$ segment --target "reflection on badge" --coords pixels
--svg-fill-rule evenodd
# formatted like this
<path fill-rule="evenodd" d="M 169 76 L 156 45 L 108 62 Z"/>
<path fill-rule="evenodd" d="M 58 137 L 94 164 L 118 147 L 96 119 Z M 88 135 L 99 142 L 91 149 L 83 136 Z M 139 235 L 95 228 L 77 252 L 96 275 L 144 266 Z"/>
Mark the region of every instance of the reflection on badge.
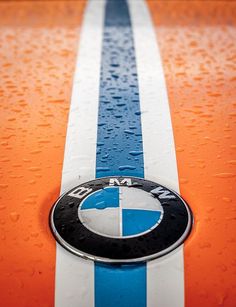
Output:
<path fill-rule="evenodd" d="M 192 220 L 192 215 L 190 209 L 180 196 L 171 190 L 154 182 L 134 177 L 107 177 L 105 178 L 97 179 L 80 185 L 71 190 L 60 197 L 52 209 L 50 218 L 51 228 L 56 239 L 61 245 L 71 252 L 82 257 L 102 262 L 125 263 L 129 263 L 145 261 L 160 257 L 172 251 L 184 242 L 191 230 Z"/>

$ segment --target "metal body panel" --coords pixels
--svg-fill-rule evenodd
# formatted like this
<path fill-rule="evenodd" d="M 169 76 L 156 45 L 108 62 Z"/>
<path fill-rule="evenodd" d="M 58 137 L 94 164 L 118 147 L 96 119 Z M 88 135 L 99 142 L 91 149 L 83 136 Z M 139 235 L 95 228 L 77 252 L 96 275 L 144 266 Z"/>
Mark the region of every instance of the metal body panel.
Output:
<path fill-rule="evenodd" d="M 51 207 L 60 194 L 81 183 L 94 178 L 96 171 L 96 139 L 99 92 L 97 85 L 99 80 L 102 25 L 105 2 L 93 1 L 88 4 L 84 1 L 0 1 L 0 64 L 0 119 L 1 123 L 0 184 L 0 264 L 1 306 L 94 307 L 103 305 L 103 297 L 96 296 L 97 284 L 105 292 L 109 292 L 108 283 L 126 282 L 122 269 L 110 280 L 105 276 L 112 276 L 112 268 L 99 266 L 69 253 L 56 244 L 50 232 L 48 218 Z M 148 179 L 157 181 L 180 193 L 192 209 L 195 223 L 190 237 L 175 253 L 131 270 L 127 276 L 130 284 L 136 277 L 137 289 L 145 285 L 147 291 L 134 299 L 136 306 L 159 307 L 173 307 L 217 306 L 234 307 L 236 302 L 235 221 L 234 189 L 235 185 L 235 108 L 236 94 L 235 87 L 236 21 L 234 11 L 236 7 L 234 1 L 145 1 L 133 1 L 128 2 L 136 52 L 140 105 L 143 143 L 144 159 L 135 160 L 139 166 L 144 162 L 144 173 Z M 78 152 L 69 135 L 80 132 Z M 94 99 L 91 105 L 82 104 L 81 109 L 76 107 L 79 102 L 85 102 L 90 92 Z M 123 286 L 122 290 L 128 301 L 138 293 L 126 291 L 127 287 Z M 113 303 L 118 306 L 122 301 L 118 294 Z M 77 122 L 75 128 L 67 125 L 70 120 Z M 75 173 L 74 166 L 79 162 L 82 167 Z M 157 122 L 162 129 L 151 131 Z M 86 27 L 85 36 L 80 35 L 82 27 Z M 108 296 L 105 305 L 111 303 L 112 297 Z M 155 105 L 157 94 L 160 99 L 159 105 Z M 85 84 L 90 84 L 89 90 L 84 91 Z M 88 63 L 95 68 L 88 71 Z M 161 140 L 157 145 L 153 138 Z M 96 9 L 89 11 L 89 5 Z M 93 119 L 88 121 L 87 115 Z"/>

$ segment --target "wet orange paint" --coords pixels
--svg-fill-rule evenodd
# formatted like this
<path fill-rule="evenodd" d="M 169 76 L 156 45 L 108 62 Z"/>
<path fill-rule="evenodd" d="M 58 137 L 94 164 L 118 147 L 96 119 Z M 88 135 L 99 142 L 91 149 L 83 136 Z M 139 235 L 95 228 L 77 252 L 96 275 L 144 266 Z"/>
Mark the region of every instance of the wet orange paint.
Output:
<path fill-rule="evenodd" d="M 75 67 L 78 39 L 85 2 L 81 1 L 60 1 L 56 2 L 44 1 L 7 2 L 0 2 L 1 17 L 0 22 L 0 96 L 0 120 L 1 124 L 0 141 L 0 268 L 1 307 L 23 307 L 48 307 L 54 305 L 55 248 L 55 242 L 50 233 L 48 222 L 48 216 L 50 208 L 59 194 L 67 123 L 72 84 L 72 78 Z"/>
<path fill-rule="evenodd" d="M 205 306 L 209 307 L 218 306 L 234 307 L 236 303 L 236 244 L 235 233 L 236 211 L 235 201 L 236 179 L 235 165 L 236 135 L 235 125 L 236 117 L 236 20 L 235 16 L 236 2 L 222 1 L 150 1 L 148 3 L 155 26 L 164 67 L 171 110 L 175 141 L 181 194 L 190 205 L 194 213 L 195 223 L 192 233 L 185 245 L 185 298 L 187 307 L 194 307 Z"/>

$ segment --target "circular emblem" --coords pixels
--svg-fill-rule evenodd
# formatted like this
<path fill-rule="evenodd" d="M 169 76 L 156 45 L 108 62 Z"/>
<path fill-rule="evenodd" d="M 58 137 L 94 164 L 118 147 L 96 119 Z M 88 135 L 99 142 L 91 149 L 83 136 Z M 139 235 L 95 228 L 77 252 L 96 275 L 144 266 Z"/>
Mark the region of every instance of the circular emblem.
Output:
<path fill-rule="evenodd" d="M 58 242 L 64 247 L 73 253 L 83 257 L 98 261 L 107 262 L 121 262 L 119 263 L 146 261 L 159 257 L 168 253 L 180 245 L 187 237 L 191 229 L 192 221 L 191 213 L 189 208 L 180 196 L 171 190 L 154 182 L 134 177 L 107 177 L 105 178 L 97 179 L 80 185 L 71 190 L 60 197 L 52 209 L 50 222 L 53 233 Z"/>

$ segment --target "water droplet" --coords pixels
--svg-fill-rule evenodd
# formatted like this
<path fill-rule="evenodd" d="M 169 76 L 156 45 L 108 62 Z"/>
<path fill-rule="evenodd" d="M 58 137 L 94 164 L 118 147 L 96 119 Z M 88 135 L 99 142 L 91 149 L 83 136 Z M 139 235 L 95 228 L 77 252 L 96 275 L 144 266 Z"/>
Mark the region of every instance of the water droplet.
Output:
<path fill-rule="evenodd" d="M 17 212 L 11 212 L 10 215 L 10 217 L 13 222 L 17 222 L 19 220 L 20 216 Z"/>
<path fill-rule="evenodd" d="M 119 166 L 119 170 L 123 171 L 124 170 L 132 170 L 136 169 L 136 167 L 131 165 L 121 165 L 123 166 Z"/>
<path fill-rule="evenodd" d="M 134 133 L 134 132 L 129 130 L 125 130 L 123 131 L 127 134 L 133 135 Z"/>
<path fill-rule="evenodd" d="M 138 156 L 143 154 L 143 151 L 130 151 L 129 154 L 133 156 Z"/>
<path fill-rule="evenodd" d="M 97 172 L 108 171 L 111 169 L 108 167 L 97 167 L 96 170 Z"/>
<path fill-rule="evenodd" d="M 232 178 L 236 176 L 235 174 L 231 173 L 218 173 L 214 175 L 214 177 L 221 178 Z"/>

